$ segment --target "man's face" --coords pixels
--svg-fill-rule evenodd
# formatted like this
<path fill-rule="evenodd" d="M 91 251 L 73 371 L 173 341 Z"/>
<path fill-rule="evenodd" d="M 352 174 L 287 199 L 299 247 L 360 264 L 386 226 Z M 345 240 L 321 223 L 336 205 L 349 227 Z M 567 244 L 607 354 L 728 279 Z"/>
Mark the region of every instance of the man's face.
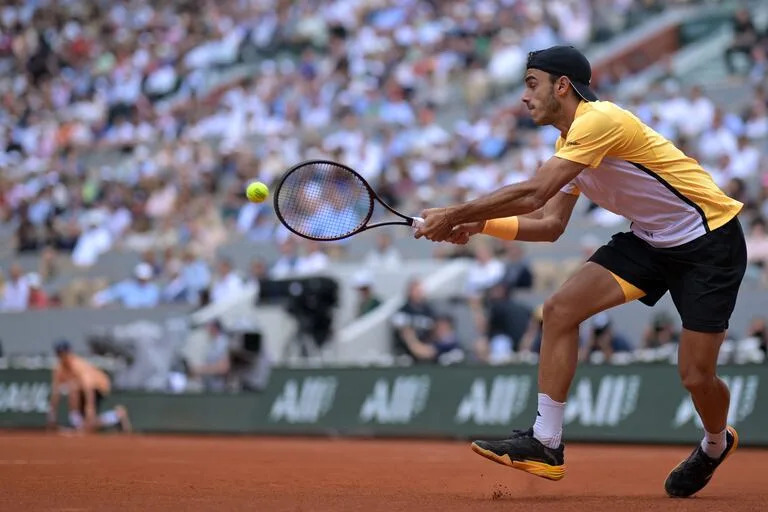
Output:
<path fill-rule="evenodd" d="M 561 111 L 561 106 L 554 92 L 555 84 L 551 82 L 549 74 L 540 70 L 534 69 L 527 69 L 525 76 L 525 90 L 521 99 L 528 109 L 532 119 L 537 126 L 552 125 L 557 119 Z"/>
<path fill-rule="evenodd" d="M 70 356 L 70 352 L 68 351 L 62 351 L 57 354 L 57 356 L 61 364 L 65 367 L 69 367 L 70 361 L 71 361 Z"/>
<path fill-rule="evenodd" d="M 412 282 L 409 293 L 409 297 L 412 302 L 418 303 L 422 302 L 424 298 L 424 294 L 422 286 L 420 282 Z"/>

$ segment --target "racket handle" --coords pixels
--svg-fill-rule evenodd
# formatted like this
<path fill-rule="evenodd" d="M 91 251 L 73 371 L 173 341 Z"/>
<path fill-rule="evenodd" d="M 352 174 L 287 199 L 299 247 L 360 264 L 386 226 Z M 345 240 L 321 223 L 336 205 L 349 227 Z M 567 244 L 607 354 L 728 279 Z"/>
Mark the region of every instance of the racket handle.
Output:
<path fill-rule="evenodd" d="M 414 236 L 415 236 L 416 232 L 424 223 L 424 219 L 420 217 L 413 217 L 411 220 L 411 225 Z"/>

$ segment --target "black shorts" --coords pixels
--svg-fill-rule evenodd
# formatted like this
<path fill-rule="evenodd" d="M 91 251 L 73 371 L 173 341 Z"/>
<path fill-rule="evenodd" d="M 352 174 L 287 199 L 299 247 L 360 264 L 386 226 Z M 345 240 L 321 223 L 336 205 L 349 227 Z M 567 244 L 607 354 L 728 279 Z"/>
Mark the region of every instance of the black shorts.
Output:
<path fill-rule="evenodd" d="M 99 414 L 101 411 L 101 404 L 104 399 L 104 395 L 99 391 L 95 390 L 94 402 L 96 414 Z M 86 414 L 85 407 L 86 409 L 86 395 L 84 391 L 80 391 L 79 404 L 79 412 L 84 418 Z"/>
<path fill-rule="evenodd" d="M 638 300 L 651 307 L 669 290 L 684 327 L 689 330 L 703 332 L 721 332 L 727 329 L 736 301 L 740 285 L 746 269 L 746 246 L 743 232 L 737 217 L 696 239 L 677 247 L 655 248 L 630 232 L 617 233 L 606 245 L 599 248 L 589 260 L 602 266 L 646 293 Z"/>

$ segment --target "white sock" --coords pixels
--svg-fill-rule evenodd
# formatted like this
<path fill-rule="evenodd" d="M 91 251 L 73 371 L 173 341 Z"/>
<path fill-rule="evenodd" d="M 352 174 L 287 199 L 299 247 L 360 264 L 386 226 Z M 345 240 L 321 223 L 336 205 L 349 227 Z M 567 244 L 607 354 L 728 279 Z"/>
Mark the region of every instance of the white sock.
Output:
<path fill-rule="evenodd" d="M 111 426 L 116 425 L 119 421 L 119 416 L 116 410 L 110 410 L 105 412 L 100 415 L 100 420 L 103 426 Z"/>
<path fill-rule="evenodd" d="M 562 439 L 562 430 L 564 415 L 565 403 L 553 401 L 547 394 L 539 393 L 537 415 L 533 428 L 533 434 L 536 439 L 546 446 L 554 449 L 559 447 Z"/>
<path fill-rule="evenodd" d="M 69 419 L 71 426 L 78 429 L 82 427 L 84 423 L 84 419 L 82 415 L 76 411 L 70 411 L 69 414 Z"/>
<path fill-rule="evenodd" d="M 724 429 L 720 432 L 715 434 L 705 431 L 705 435 L 701 443 L 701 447 L 706 455 L 714 459 L 718 459 L 723 453 L 726 447 L 726 429 Z"/>

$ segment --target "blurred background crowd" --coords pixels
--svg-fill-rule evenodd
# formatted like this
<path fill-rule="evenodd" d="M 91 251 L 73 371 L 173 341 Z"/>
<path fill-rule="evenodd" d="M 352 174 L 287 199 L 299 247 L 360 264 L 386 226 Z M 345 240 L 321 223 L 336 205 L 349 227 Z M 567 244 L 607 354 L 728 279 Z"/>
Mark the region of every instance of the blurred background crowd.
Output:
<path fill-rule="evenodd" d="M 562 42 L 589 50 L 676 6 L 719 2 L 636 0 L 487 0 L 461 1 L 307 0 L 303 2 L 256 0 L 6 0 L 0 8 L 0 311 L 66 307 L 155 307 L 164 303 L 203 305 L 223 301 L 244 289 L 257 289 L 266 280 L 316 273 L 344 257 L 349 244 L 318 245 L 298 241 L 277 223 L 269 202 L 258 205 L 245 201 L 244 186 L 254 178 L 273 185 L 284 170 L 303 159 L 326 155 L 359 170 L 390 204 L 404 211 L 464 200 L 530 176 L 552 153 L 557 131 L 532 127 L 515 95 L 528 52 Z M 703 85 L 664 76 L 639 93 L 621 97 L 617 91 L 631 71 L 616 65 L 593 86 L 601 97 L 625 106 L 704 165 L 723 189 L 747 205 L 741 217 L 748 237 L 749 279 L 768 284 L 768 79 L 768 26 L 758 22 L 749 8 L 733 12 L 731 42 L 721 58 L 725 80 L 749 91 L 737 103 L 712 99 Z M 536 311 L 516 316 L 499 303 L 516 288 L 543 287 L 520 245 L 482 244 L 456 252 L 441 246 L 431 250 L 433 258 L 469 257 L 477 267 L 468 277 L 466 296 L 482 336 L 471 344 L 474 356 L 485 361 L 536 349 Z M 397 349 L 424 360 L 451 350 L 457 319 L 433 314 L 428 330 L 410 329 L 411 314 L 392 317 Z M 626 339 L 611 331 L 610 318 L 599 317 L 585 337 L 585 351 L 612 352 L 657 342 L 669 322 L 660 318 L 641 339 Z M 113 253 L 140 254 L 140 263 L 123 267 L 120 275 L 77 277 Z M 256 252 L 244 266 L 221 254 L 220 248 L 241 241 L 280 246 L 274 257 Z M 403 259 L 387 234 L 371 248 L 365 264 Z M 621 226 L 621 219 L 592 205 L 575 213 L 594 226 Z M 358 285 L 366 311 L 372 309 L 364 278 Z M 583 251 L 599 245 L 585 230 Z M 414 283 L 408 297 L 420 295 Z M 570 252 L 563 260 L 584 257 Z"/>

